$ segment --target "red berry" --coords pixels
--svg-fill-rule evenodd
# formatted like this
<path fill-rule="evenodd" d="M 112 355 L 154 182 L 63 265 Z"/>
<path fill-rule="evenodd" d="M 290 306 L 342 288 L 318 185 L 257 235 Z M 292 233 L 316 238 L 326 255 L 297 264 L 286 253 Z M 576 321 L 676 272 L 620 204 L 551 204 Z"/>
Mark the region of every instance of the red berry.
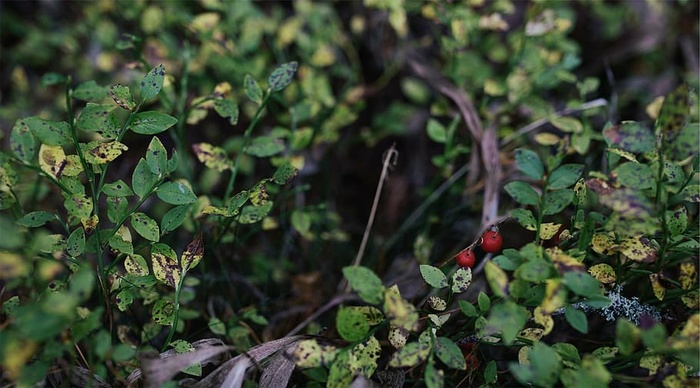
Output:
<path fill-rule="evenodd" d="M 457 263 L 460 267 L 469 267 L 469 268 L 473 267 L 473 266 L 475 262 L 475 255 L 472 251 L 471 249 L 467 249 L 458 253 L 455 257 L 455 259 Z"/>
<path fill-rule="evenodd" d="M 493 228 L 487 231 L 483 234 L 481 244 L 481 248 L 486 252 L 493 253 L 497 252 L 501 249 L 502 243 L 502 237 L 497 228 Z"/>

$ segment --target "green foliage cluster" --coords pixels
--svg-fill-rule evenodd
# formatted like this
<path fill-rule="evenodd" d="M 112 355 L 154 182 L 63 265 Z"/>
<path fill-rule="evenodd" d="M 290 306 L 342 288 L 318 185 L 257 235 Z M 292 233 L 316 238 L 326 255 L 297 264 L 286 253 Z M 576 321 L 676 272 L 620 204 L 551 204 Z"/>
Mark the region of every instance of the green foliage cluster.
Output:
<path fill-rule="evenodd" d="M 286 4 L 206 0 L 195 3 L 97 2 L 80 5 L 86 20 L 65 27 L 52 36 L 31 28 L 10 52 L 13 103 L 0 108 L 0 121 L 9 123 L 0 157 L 0 362 L 2 383 L 76 385 L 182 384 L 283 386 L 289 384 L 342 387 L 364 378 L 388 385 L 565 386 L 628 384 L 684 386 L 698 373 L 700 326 L 698 275 L 700 176 L 696 91 L 686 83 L 647 107 L 655 125 L 639 121 L 610 122 L 598 77 L 577 75 L 582 48 L 572 35 L 581 7 L 599 19 L 609 40 L 621 34 L 615 22 L 630 11 L 622 5 L 603 3 L 481 1 L 421 3 L 381 0 L 342 4 L 301 1 Z M 418 116 L 420 135 L 430 147 L 434 179 L 420 189 L 420 204 L 369 262 L 351 266 L 350 233 L 314 176 L 321 153 L 345 153 L 349 147 L 373 147 L 389 138 L 410 138 Z M 483 157 L 513 160 L 498 211 L 513 221 L 510 230 L 533 238 L 488 256 L 474 268 L 454 267 L 445 240 L 459 218 L 471 217 L 494 200 L 464 199 L 477 179 L 490 179 L 474 162 Z M 296 297 L 322 312 L 339 305 L 328 321 L 317 315 L 305 335 L 280 337 L 278 308 Z M 413 249 L 416 284 L 404 288 L 382 277 L 383 253 Z M 359 125 L 374 95 L 387 88 L 399 93 Z M 341 278 L 347 289 L 322 308 L 319 295 Z M 482 128 L 496 128 L 496 155 L 484 155 Z M 379 77 L 368 76 L 366 52 L 379 52 L 383 62 Z M 46 68 L 39 82 L 44 90 L 31 99 L 31 67 Z M 3 30 L 19 35 L 18 15 L 3 18 Z M 227 350 L 243 355 L 222 361 L 213 357 Z M 92 57 L 81 55 L 85 41 L 97 48 Z M 46 65 L 58 51 L 67 54 L 64 62 Z M 313 335 L 322 323 L 332 326 L 327 335 Z M 504 222 L 499 222 L 506 243 L 513 240 Z M 467 182 L 455 183 L 469 171 Z"/>

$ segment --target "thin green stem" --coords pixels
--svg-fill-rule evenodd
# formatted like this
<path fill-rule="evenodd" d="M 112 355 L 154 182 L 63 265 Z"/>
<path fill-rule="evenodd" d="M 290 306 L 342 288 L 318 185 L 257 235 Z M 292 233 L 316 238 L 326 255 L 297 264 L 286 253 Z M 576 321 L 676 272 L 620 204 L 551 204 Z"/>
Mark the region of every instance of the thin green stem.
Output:
<path fill-rule="evenodd" d="M 224 197 L 224 202 L 228 201 L 233 190 L 235 181 L 237 176 L 241 159 L 245 149 L 250 139 L 253 130 L 262 116 L 262 113 L 272 93 L 269 90 L 265 95 L 254 115 L 254 117 L 245 131 L 242 146 L 238 153 L 232 170 L 232 174 L 227 186 L 227 188 Z"/>
<path fill-rule="evenodd" d="M 177 329 L 177 325 L 179 320 L 180 302 L 180 294 L 185 277 L 187 273 L 186 271 L 181 274 L 176 290 L 174 294 L 174 302 L 173 300 L 174 308 L 174 312 L 172 324 L 171 328 L 161 350 L 161 353 L 165 351 L 171 342 L 175 332 Z"/>

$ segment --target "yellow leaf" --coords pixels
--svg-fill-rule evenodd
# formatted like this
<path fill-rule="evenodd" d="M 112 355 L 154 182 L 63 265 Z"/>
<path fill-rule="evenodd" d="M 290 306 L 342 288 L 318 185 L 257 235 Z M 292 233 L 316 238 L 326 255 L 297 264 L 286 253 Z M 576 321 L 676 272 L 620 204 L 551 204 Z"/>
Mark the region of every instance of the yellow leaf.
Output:
<path fill-rule="evenodd" d="M 591 248 L 597 253 L 602 254 L 606 254 L 612 250 L 616 246 L 614 238 L 614 234 L 611 232 L 606 233 L 597 233 L 592 237 L 591 244 Z"/>
<path fill-rule="evenodd" d="M 697 282 L 697 272 L 695 264 L 690 262 L 680 264 L 680 270 L 681 274 L 679 278 L 681 285 L 682 290 L 690 290 Z"/>
<path fill-rule="evenodd" d="M 559 144 L 563 140 L 555 134 L 547 132 L 543 132 L 535 135 L 534 138 L 537 143 L 544 146 L 551 146 Z"/>
<path fill-rule="evenodd" d="M 661 275 L 656 273 L 652 273 L 654 274 L 649 274 L 649 277 L 652 285 L 652 289 L 655 296 L 658 300 L 663 300 L 665 295 L 666 289 L 660 282 L 659 278 L 660 280 Z"/>
<path fill-rule="evenodd" d="M 403 328 L 399 327 L 391 327 L 388 335 L 388 339 L 392 346 L 398 350 L 399 349 L 403 348 L 406 344 L 409 335 L 409 331 Z"/>
<path fill-rule="evenodd" d="M 6 372 L 10 380 L 14 380 L 19 379 L 22 370 L 29 362 L 35 353 L 38 347 L 37 343 L 27 340 L 23 340 L 16 338 L 9 338 L 4 348 L 4 356 L 2 360 L 2 365 Z"/>
<path fill-rule="evenodd" d="M 419 315 L 414 306 L 401 297 L 397 284 L 386 289 L 384 301 L 384 310 L 391 326 L 404 328 L 409 331 L 416 330 L 418 323 Z"/>
<path fill-rule="evenodd" d="M 562 285 L 560 280 L 553 280 L 551 279 L 546 281 L 546 288 L 544 297 L 539 307 L 542 314 L 546 315 L 550 315 L 560 308 L 563 307 L 566 301 L 567 293 L 566 288 Z"/>
<path fill-rule="evenodd" d="M 582 272 L 585 271 L 585 265 L 575 258 L 567 254 L 557 247 L 553 247 L 555 248 L 545 250 L 557 269 L 561 274 L 572 271 Z"/>
<path fill-rule="evenodd" d="M 109 142 L 89 142 L 85 148 L 85 157 L 87 162 L 93 164 L 104 164 L 112 161 L 122 154 L 122 152 L 128 150 L 128 147 L 124 144 L 117 141 L 113 141 Z"/>
<path fill-rule="evenodd" d="M 559 230 L 561 226 L 561 224 L 549 223 L 542 223 L 540 229 L 539 234 L 541 239 L 544 240 L 548 240 L 555 236 Z"/>
<path fill-rule="evenodd" d="M 543 327 L 543 335 L 549 334 L 552 330 L 554 326 L 554 322 L 552 317 L 548 314 L 544 314 L 541 307 L 537 307 L 533 313 L 533 317 L 535 322 Z"/>
<path fill-rule="evenodd" d="M 628 160 L 633 162 L 638 163 L 638 162 L 635 156 L 630 152 L 617 148 L 608 148 L 607 151 L 611 153 L 615 154 Z"/>
<path fill-rule="evenodd" d="M 17 254 L 6 252 L 0 252 L 0 268 L 3 268 L 0 272 L 0 279 L 4 279 L 19 278 L 28 275 L 31 270 L 30 261 L 24 260 L 22 256 Z"/>
<path fill-rule="evenodd" d="M 232 168 L 232 163 L 228 158 L 225 151 L 221 148 L 207 143 L 197 143 L 192 146 L 192 148 L 200 162 L 204 163 L 207 167 L 220 172 Z"/>
<path fill-rule="evenodd" d="M 616 279 L 616 275 L 613 267 L 609 265 L 604 263 L 600 263 L 590 267 L 588 271 L 595 279 L 604 284 L 609 284 L 614 283 Z"/>
<path fill-rule="evenodd" d="M 508 288 L 508 277 L 506 273 L 497 265 L 491 261 L 487 261 L 484 268 L 487 280 L 492 290 L 496 296 L 503 297 L 507 296 Z"/>
<path fill-rule="evenodd" d="M 318 67 L 326 67 L 332 65 L 335 61 L 335 54 L 333 50 L 330 46 L 326 45 L 321 45 L 315 51 L 311 58 L 311 64 Z"/>
<path fill-rule="evenodd" d="M 519 333 L 518 336 L 519 337 L 525 338 L 532 341 L 539 341 L 545 334 L 544 335 L 544 330 L 540 328 L 526 328 Z"/>
<path fill-rule="evenodd" d="M 56 179 L 60 179 L 64 169 L 68 163 L 64 150 L 61 146 L 51 146 L 44 144 L 42 144 L 39 151 L 39 162 L 41 170 L 50 175 Z"/>
<path fill-rule="evenodd" d="M 696 290 L 697 291 L 692 291 L 680 297 L 682 301 L 688 308 L 696 310 L 700 308 L 700 293 Z"/>
<path fill-rule="evenodd" d="M 299 342 L 292 356 L 293 359 L 296 365 L 301 368 L 307 368 L 318 367 L 330 364 L 335 358 L 338 352 L 336 346 L 320 344 L 316 339 L 308 339 Z"/>

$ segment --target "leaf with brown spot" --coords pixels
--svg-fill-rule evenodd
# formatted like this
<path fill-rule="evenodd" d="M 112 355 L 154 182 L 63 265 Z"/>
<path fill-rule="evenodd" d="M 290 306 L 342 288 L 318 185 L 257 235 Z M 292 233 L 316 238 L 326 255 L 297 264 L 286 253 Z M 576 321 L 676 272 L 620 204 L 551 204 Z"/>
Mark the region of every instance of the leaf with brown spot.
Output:
<path fill-rule="evenodd" d="M 666 289 L 660 282 L 661 275 L 657 273 L 653 273 L 648 275 L 651 283 L 653 292 L 656 298 L 661 301 L 664 300 Z"/>
<path fill-rule="evenodd" d="M 195 239 L 188 244 L 186 248 L 181 257 L 181 265 L 185 273 L 195 267 L 200 262 L 203 257 L 203 249 L 202 234 L 200 233 Z"/>
<path fill-rule="evenodd" d="M 635 236 L 626 239 L 621 242 L 618 249 L 625 257 L 634 261 L 648 263 L 657 261 L 658 255 L 656 249 L 652 247 L 649 238 L 642 236 Z"/>
<path fill-rule="evenodd" d="M 153 272 L 156 278 L 163 283 L 177 289 L 180 282 L 181 272 L 177 260 L 176 254 L 173 249 L 166 245 L 161 243 L 157 243 L 152 246 L 151 253 Z"/>

